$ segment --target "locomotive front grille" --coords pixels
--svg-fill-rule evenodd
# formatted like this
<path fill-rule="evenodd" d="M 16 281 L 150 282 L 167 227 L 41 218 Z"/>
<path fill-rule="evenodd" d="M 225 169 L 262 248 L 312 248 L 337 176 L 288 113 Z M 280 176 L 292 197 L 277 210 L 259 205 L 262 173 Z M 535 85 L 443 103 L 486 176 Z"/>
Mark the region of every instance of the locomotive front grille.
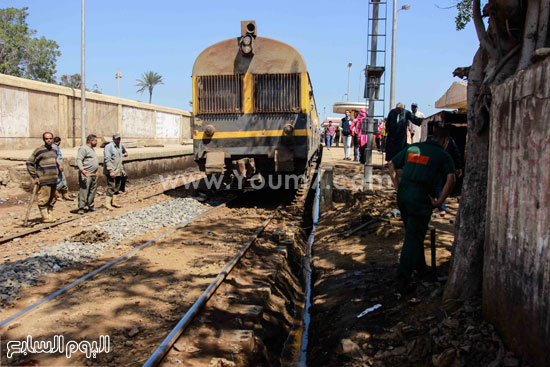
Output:
<path fill-rule="evenodd" d="M 242 113 L 242 95 L 243 75 L 215 75 L 211 76 L 197 76 L 198 114 L 217 114 L 238 113 Z"/>
<path fill-rule="evenodd" d="M 254 74 L 254 112 L 259 113 L 296 113 L 300 112 L 300 74 L 290 73 L 285 74 Z"/>

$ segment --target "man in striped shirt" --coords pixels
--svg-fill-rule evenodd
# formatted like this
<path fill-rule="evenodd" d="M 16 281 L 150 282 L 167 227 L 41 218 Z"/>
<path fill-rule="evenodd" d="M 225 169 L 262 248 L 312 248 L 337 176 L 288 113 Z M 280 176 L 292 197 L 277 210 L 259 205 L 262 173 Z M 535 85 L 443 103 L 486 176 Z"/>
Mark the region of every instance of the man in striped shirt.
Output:
<path fill-rule="evenodd" d="M 58 220 L 52 216 L 52 212 L 55 201 L 55 193 L 58 173 L 57 168 L 57 151 L 52 146 L 54 135 L 50 132 L 44 132 L 43 137 L 44 144 L 36 149 L 26 162 L 27 169 L 35 184 L 39 186 L 38 193 L 38 205 L 43 223 L 49 223 Z"/>

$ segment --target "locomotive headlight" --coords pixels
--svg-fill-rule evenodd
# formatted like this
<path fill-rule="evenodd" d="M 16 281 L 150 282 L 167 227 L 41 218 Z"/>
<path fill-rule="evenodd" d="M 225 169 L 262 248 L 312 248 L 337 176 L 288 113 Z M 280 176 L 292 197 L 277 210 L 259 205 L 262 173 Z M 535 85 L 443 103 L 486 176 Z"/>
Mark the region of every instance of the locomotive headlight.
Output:
<path fill-rule="evenodd" d="M 294 130 L 294 127 L 290 124 L 288 124 L 284 126 L 283 131 L 285 135 L 292 135 Z"/>
<path fill-rule="evenodd" d="M 242 43 L 243 45 L 247 46 L 251 45 L 252 41 L 252 37 L 249 35 L 246 36 L 242 38 Z"/>
<path fill-rule="evenodd" d="M 253 52 L 253 39 L 252 35 L 249 35 L 249 34 L 242 37 L 240 43 L 242 53 L 246 56 L 252 56 Z"/>
<path fill-rule="evenodd" d="M 213 136 L 215 132 L 216 131 L 214 126 L 209 124 L 204 129 L 204 133 L 209 137 Z"/>

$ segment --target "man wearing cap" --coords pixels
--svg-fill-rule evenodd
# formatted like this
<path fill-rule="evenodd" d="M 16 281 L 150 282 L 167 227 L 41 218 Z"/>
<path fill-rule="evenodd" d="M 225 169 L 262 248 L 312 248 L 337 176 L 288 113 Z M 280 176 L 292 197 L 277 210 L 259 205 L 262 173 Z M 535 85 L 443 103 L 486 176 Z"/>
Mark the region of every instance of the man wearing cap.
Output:
<path fill-rule="evenodd" d="M 107 182 L 106 202 L 105 205 L 107 209 L 111 210 L 122 207 L 117 203 L 116 196 L 120 189 L 122 176 L 126 175 L 126 174 L 123 168 L 123 155 L 120 143 L 122 138 L 118 132 L 113 135 L 113 141 L 105 146 L 104 151 L 104 172 L 106 176 Z"/>
<path fill-rule="evenodd" d="M 401 253 L 397 279 L 401 286 L 407 289 L 414 269 L 421 275 L 427 270 L 424 253 L 424 240 L 434 207 L 439 207 L 452 190 L 456 181 L 454 164 L 452 158 L 445 150 L 449 142 L 450 137 L 449 130 L 440 127 L 429 140 L 425 142 L 412 144 L 395 155 L 388 165 L 393 185 L 397 192 L 397 201 L 405 228 L 405 239 Z M 444 175 L 446 182 L 440 195 L 437 199 L 430 196 L 434 184 L 440 175 Z M 403 173 L 400 181 L 396 172 L 398 168 L 403 168 Z"/>
<path fill-rule="evenodd" d="M 387 117 L 386 128 L 387 135 L 386 142 L 386 160 L 387 162 L 391 161 L 394 156 L 406 147 L 407 143 L 407 129 L 409 122 L 410 122 L 420 127 L 423 118 L 416 117 L 412 112 L 405 109 L 403 103 L 398 102 L 395 109 L 391 110 Z"/>
<path fill-rule="evenodd" d="M 411 135 L 412 144 L 413 143 L 417 143 L 421 141 L 421 127 L 409 122 L 408 128 Z M 418 112 L 418 107 L 417 103 L 412 103 L 411 106 L 411 112 L 417 117 L 422 119 L 425 117 L 423 113 L 419 111 Z"/>

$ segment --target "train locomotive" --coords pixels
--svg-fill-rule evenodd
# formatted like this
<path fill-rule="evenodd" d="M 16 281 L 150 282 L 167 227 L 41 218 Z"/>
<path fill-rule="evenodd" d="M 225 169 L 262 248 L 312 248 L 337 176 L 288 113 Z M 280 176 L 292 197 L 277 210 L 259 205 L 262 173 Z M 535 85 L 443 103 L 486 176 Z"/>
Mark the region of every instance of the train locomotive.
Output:
<path fill-rule="evenodd" d="M 221 178 L 225 188 L 247 188 L 252 183 L 260 181 L 273 183 L 288 175 L 307 175 L 313 163 L 321 153 L 319 118 L 317 112 L 311 83 L 304 59 L 298 51 L 288 44 L 275 40 L 258 36 L 255 21 L 242 21 L 241 26 L 241 36 L 217 43 L 204 50 L 195 61 L 192 74 L 193 94 L 193 137 L 194 157 L 200 169 L 209 176 Z"/>

